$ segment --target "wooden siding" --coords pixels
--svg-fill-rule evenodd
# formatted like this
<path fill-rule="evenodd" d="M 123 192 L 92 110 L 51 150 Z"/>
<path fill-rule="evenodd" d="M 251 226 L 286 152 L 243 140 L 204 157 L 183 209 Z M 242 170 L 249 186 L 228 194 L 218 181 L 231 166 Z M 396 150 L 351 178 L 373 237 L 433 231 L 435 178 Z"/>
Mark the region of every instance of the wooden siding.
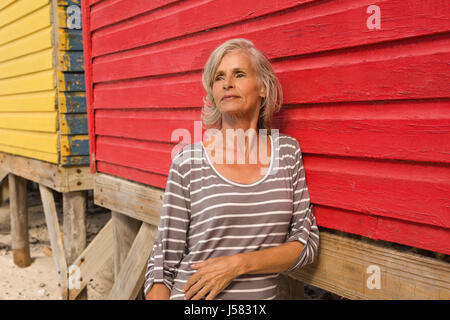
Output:
<path fill-rule="evenodd" d="M 21 155 L 51 162 L 58 163 L 57 111 L 55 105 L 56 90 L 54 85 L 53 58 L 53 50 L 51 38 L 52 27 L 50 18 L 51 8 L 49 1 L 42 0 L 34 1 L 10 1 L 0 10 L 0 151 Z"/>
<path fill-rule="evenodd" d="M 395 0 L 374 1 L 352 0 L 335 1 L 291 0 L 154 1 L 150 6 L 146 1 L 83 1 L 83 10 L 90 13 L 83 22 L 85 27 L 87 93 L 89 109 L 92 169 L 164 189 L 171 160 L 171 152 L 177 142 L 171 141 L 171 133 L 178 128 L 186 128 L 194 136 L 194 121 L 199 121 L 204 92 L 201 82 L 201 71 L 209 55 L 216 46 L 231 38 L 247 38 L 268 55 L 282 84 L 284 93 L 284 108 L 275 117 L 275 128 L 298 139 L 302 150 L 310 195 L 319 225 L 376 239 L 381 239 L 448 254 L 450 250 L 450 111 L 449 105 L 450 91 L 450 5 L 449 1 Z M 373 4 L 381 9 L 381 29 L 367 28 L 368 9 Z"/>
<path fill-rule="evenodd" d="M 84 90 L 84 66 L 81 30 L 67 28 L 67 6 L 72 5 L 79 5 L 79 1 L 53 0 L 17 0 L 2 3 L 0 7 L 0 151 L 65 165 L 89 163 L 86 105 Z"/>
<path fill-rule="evenodd" d="M 79 0 L 57 0 L 58 5 L 57 10 L 57 26 L 58 50 L 56 67 L 57 74 L 59 118 L 61 165 L 78 165 L 89 164 L 89 142 L 87 122 L 86 103 L 84 71 L 84 59 L 82 42 L 81 15 L 81 8 Z"/>

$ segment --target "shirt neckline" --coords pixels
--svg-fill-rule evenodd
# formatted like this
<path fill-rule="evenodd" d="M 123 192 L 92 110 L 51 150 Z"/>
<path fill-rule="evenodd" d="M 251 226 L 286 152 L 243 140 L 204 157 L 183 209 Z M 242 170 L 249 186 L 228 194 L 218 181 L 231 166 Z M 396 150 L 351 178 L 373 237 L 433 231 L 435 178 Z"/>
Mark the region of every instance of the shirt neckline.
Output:
<path fill-rule="evenodd" d="M 206 149 L 202 141 L 200 141 L 204 153 L 208 163 L 215 173 L 222 179 L 228 183 L 236 186 L 245 187 L 251 187 L 259 184 L 265 180 L 272 170 L 272 168 L 274 161 L 274 147 L 273 140 L 271 135 L 267 135 L 270 137 L 271 145 L 271 150 L 270 165 L 265 175 L 261 178 L 255 182 L 250 184 L 244 184 L 232 181 L 220 174 L 216 168 L 215 168 L 210 159 Z"/>

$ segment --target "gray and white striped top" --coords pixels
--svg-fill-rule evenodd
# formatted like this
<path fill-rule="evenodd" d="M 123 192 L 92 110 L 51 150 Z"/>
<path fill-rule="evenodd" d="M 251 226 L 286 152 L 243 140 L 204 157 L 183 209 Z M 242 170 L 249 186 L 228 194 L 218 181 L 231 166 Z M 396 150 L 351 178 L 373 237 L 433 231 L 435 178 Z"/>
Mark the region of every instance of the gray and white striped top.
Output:
<path fill-rule="evenodd" d="M 214 257 L 231 255 L 274 247 L 289 241 L 299 241 L 305 245 L 297 260 L 288 270 L 294 270 L 312 262 L 317 254 L 319 242 L 319 232 L 305 179 L 301 149 L 297 140 L 286 134 L 270 135 L 272 148 L 270 166 L 264 177 L 252 184 L 242 184 L 231 181 L 224 177 L 214 168 L 202 143 L 198 142 L 186 146 L 174 157 L 168 176 L 163 203 L 160 223 L 145 277 L 145 296 L 155 282 L 164 283 L 171 291 L 170 299 L 184 300 L 183 286 L 195 272 L 189 265 Z M 246 274 L 235 279 L 215 298 L 228 300 L 267 299 L 277 299 L 278 289 L 278 274 Z"/>

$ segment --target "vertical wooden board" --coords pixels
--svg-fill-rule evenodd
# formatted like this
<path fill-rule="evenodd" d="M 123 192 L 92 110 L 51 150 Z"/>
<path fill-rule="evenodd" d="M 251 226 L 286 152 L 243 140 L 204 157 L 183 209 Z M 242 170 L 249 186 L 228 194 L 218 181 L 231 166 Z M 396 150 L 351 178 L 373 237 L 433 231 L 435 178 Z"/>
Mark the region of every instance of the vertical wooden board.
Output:
<path fill-rule="evenodd" d="M 69 29 L 60 29 L 58 30 L 59 36 L 59 50 L 64 51 L 70 51 L 75 50 L 82 51 L 83 49 L 82 31 L 81 30 L 73 29 L 75 30 Z"/>
<path fill-rule="evenodd" d="M 58 95 L 58 108 L 60 113 L 87 113 L 86 100 L 86 96 L 85 92 L 60 92 Z"/>
<path fill-rule="evenodd" d="M 76 135 L 87 134 L 88 130 L 87 115 L 85 114 L 78 114 L 70 113 L 63 114 L 61 113 L 59 117 L 59 123 L 60 133 L 63 135 Z"/>
<path fill-rule="evenodd" d="M 43 205 L 49 236 L 51 244 L 53 257 L 55 262 L 58 281 L 58 285 L 61 291 L 62 300 L 68 300 L 68 277 L 67 266 L 62 238 L 62 234 L 59 227 L 58 218 L 54 200 L 52 190 L 40 184 L 39 187 Z"/>
<path fill-rule="evenodd" d="M 60 146 L 61 144 L 61 156 L 77 156 L 84 155 L 89 156 L 89 144 L 88 135 L 61 135 Z"/>

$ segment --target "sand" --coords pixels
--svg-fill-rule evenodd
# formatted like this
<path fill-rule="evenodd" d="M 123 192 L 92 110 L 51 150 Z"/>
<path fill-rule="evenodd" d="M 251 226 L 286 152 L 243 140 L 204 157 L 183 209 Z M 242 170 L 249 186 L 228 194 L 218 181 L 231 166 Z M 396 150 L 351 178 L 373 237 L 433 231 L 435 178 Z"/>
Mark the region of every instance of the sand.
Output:
<path fill-rule="evenodd" d="M 30 250 L 32 262 L 30 266 L 23 268 L 19 268 L 14 264 L 11 249 L 10 220 L 9 205 L 5 204 L 0 209 L 0 300 L 60 300 L 56 270 L 49 239 L 44 215 L 38 191 L 31 191 L 28 195 L 28 215 Z M 93 300 L 106 299 L 110 289 L 110 285 L 113 278 L 113 262 L 110 258 L 107 268 L 98 273 L 95 279 L 89 282 L 87 287 L 88 299 Z M 88 204 L 87 221 L 87 244 L 89 244 L 96 235 L 111 217 L 110 211 L 94 205 L 91 198 Z M 58 217 L 62 231 L 62 217 L 61 200 L 55 192 Z"/>

